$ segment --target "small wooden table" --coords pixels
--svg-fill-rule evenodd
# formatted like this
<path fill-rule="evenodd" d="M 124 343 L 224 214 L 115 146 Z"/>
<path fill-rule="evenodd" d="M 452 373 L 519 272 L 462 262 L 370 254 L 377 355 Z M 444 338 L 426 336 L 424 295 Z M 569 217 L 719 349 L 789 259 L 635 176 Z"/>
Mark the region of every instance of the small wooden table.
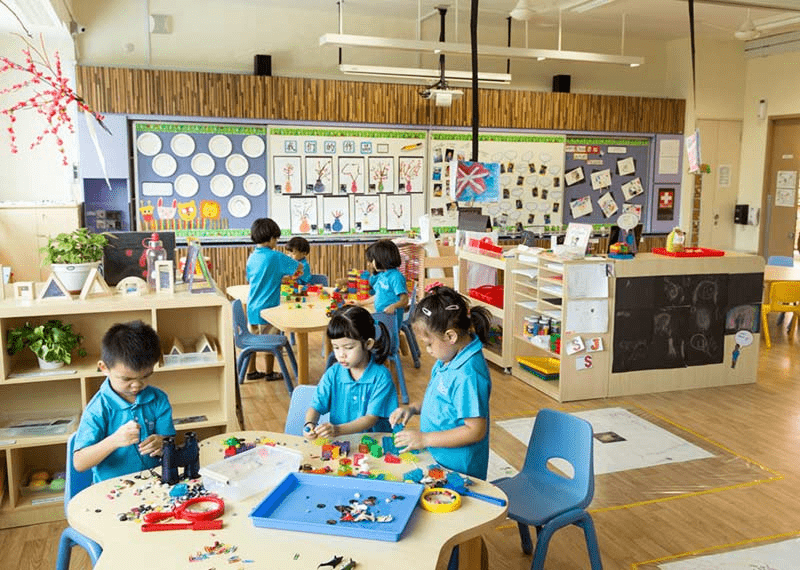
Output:
<path fill-rule="evenodd" d="M 326 330 L 329 320 L 326 311 L 331 301 L 320 300 L 315 296 L 309 296 L 306 302 L 298 304 L 282 302 L 279 306 L 261 310 L 261 317 L 282 331 L 295 333 L 296 340 L 298 371 L 298 384 L 308 384 L 308 367 L 309 361 L 308 336 L 309 332 Z"/>
<path fill-rule="evenodd" d="M 795 265 L 791 267 L 786 266 L 766 265 L 764 268 L 764 280 L 765 284 L 777 281 L 800 281 L 800 265 Z"/>
<path fill-rule="evenodd" d="M 94 570 L 138 570 L 144 567 L 197 570 L 214 567 L 219 568 L 288 569 L 309 570 L 337 555 L 356 561 L 358 570 L 445 570 L 453 546 L 460 545 L 460 569 L 465 570 L 487 569 L 482 564 L 482 534 L 504 521 L 507 508 L 468 497 L 463 497 L 461 508 L 451 513 L 435 514 L 419 508 L 415 510 L 399 541 L 391 542 L 255 527 L 248 515 L 263 499 L 268 489 L 240 501 L 226 501 L 222 529 L 210 531 L 177 530 L 157 532 L 141 532 L 139 523 L 133 520 L 121 520 L 119 515 L 143 504 L 167 504 L 159 501 L 169 488 L 161 488 L 156 479 L 138 479 L 132 474 L 92 485 L 75 496 L 68 505 L 68 521 L 73 528 L 100 544 L 104 550 Z M 239 437 L 250 443 L 259 438 L 267 438 L 304 454 L 303 462 L 316 467 L 322 465 L 319 455 L 320 448 L 301 437 L 269 432 L 245 431 L 214 436 L 200 442 L 200 464 L 207 465 L 220 460 L 223 455 L 222 441 L 229 437 Z M 417 467 L 426 468 L 433 460 L 427 452 L 417 455 L 417 463 L 388 464 L 372 458 L 371 467 L 400 475 Z M 188 558 L 216 542 L 237 547 L 235 552 L 212 556 L 202 562 L 190 562 Z M 506 499 L 501 490 L 487 482 L 475 481 L 474 491 Z M 253 562 L 230 565 L 228 559 L 233 556 Z M 360 440 L 360 434 L 339 438 L 351 442 L 351 446 Z M 380 434 L 370 434 L 380 440 Z"/>

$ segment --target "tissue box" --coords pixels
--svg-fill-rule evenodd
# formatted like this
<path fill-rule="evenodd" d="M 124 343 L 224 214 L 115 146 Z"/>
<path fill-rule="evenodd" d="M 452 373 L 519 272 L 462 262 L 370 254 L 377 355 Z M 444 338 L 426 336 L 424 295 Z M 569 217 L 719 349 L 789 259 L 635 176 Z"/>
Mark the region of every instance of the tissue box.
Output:
<path fill-rule="evenodd" d="M 200 469 L 204 487 L 210 492 L 214 493 L 228 500 L 239 501 L 257 493 L 272 489 L 289 473 L 298 471 L 302 460 L 302 453 L 277 446 L 258 446 L 252 449 Z"/>

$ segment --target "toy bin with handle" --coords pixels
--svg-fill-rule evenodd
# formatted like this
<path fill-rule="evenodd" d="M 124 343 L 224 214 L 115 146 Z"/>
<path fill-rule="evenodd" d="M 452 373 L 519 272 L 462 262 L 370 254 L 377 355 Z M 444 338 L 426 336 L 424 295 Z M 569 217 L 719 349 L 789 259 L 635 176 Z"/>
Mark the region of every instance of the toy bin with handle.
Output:
<path fill-rule="evenodd" d="M 504 290 L 502 286 L 496 285 L 485 285 L 475 288 L 469 289 L 469 296 L 480 301 L 487 303 L 502 309 L 504 304 Z"/>

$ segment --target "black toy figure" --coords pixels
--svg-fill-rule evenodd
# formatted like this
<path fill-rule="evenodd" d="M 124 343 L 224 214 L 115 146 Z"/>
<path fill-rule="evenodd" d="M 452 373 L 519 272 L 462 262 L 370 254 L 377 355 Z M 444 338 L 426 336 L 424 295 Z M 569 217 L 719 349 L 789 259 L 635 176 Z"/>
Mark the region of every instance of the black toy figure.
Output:
<path fill-rule="evenodd" d="M 176 446 L 174 437 L 165 437 L 163 441 L 162 456 L 162 473 L 161 478 L 162 482 L 171 485 L 178 483 L 183 478 L 193 479 L 199 477 L 199 449 L 195 432 L 186 432 L 184 436 L 184 443 L 180 446 Z M 183 467 L 183 477 L 179 476 L 179 467 Z"/>

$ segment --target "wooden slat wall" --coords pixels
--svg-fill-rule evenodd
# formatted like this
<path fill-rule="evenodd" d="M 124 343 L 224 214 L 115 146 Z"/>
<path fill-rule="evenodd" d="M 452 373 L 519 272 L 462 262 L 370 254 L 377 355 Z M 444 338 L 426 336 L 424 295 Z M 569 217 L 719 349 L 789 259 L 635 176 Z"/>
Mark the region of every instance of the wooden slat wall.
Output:
<path fill-rule="evenodd" d="M 164 115 L 272 120 L 280 120 L 468 127 L 471 121 L 471 97 L 469 88 L 450 108 L 437 107 L 418 96 L 419 86 L 398 84 L 158 70 L 77 66 L 79 90 L 90 107 L 101 113 Z M 683 134 L 685 100 L 677 99 L 486 89 L 479 93 L 481 127 L 500 128 L 678 134 Z"/>

